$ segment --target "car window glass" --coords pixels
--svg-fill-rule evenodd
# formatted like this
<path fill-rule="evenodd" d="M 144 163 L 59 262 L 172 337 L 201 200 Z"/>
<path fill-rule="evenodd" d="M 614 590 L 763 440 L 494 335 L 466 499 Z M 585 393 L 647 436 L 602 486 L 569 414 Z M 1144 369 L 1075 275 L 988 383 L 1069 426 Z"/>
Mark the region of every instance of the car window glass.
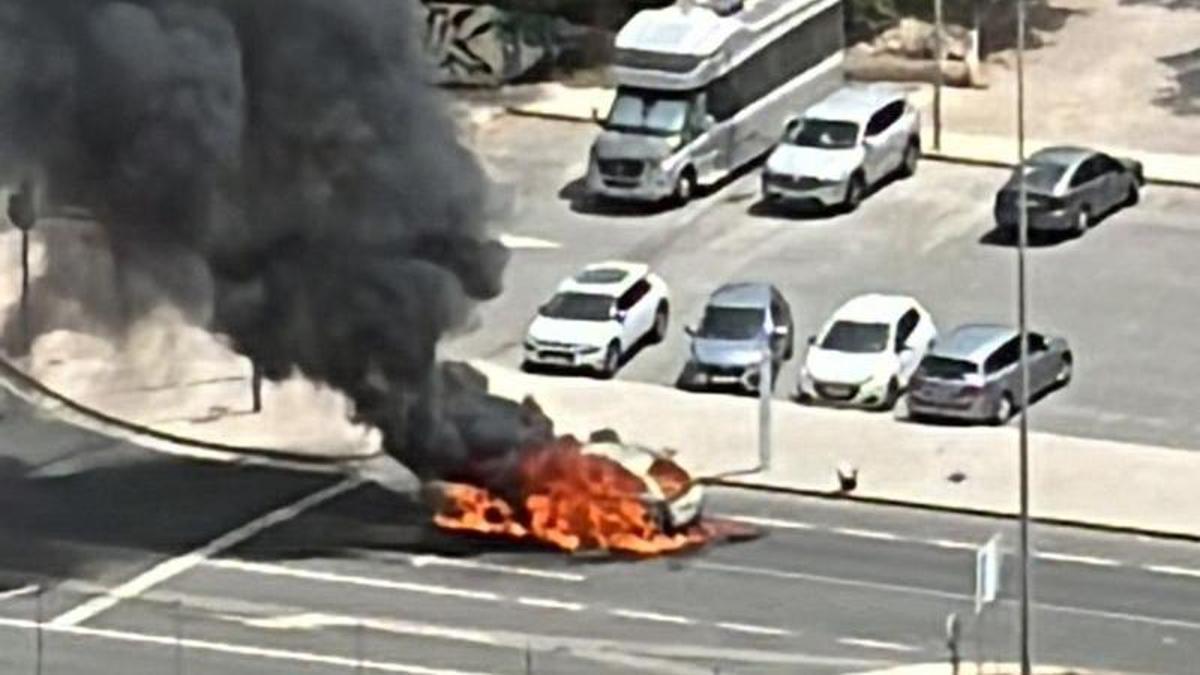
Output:
<path fill-rule="evenodd" d="M 1028 348 L 1030 353 L 1045 351 L 1048 347 L 1047 343 L 1042 335 L 1035 333 L 1030 333 L 1028 336 Z"/>
<path fill-rule="evenodd" d="M 1071 187 L 1077 187 L 1085 184 L 1091 181 L 1096 175 L 1096 167 L 1094 159 L 1089 159 L 1082 163 L 1077 169 L 1071 180 Z"/>
<path fill-rule="evenodd" d="M 778 327 L 786 324 L 786 320 L 781 307 L 776 299 L 772 299 L 769 309 L 772 325 Z"/>
<path fill-rule="evenodd" d="M 622 295 L 618 302 L 618 309 L 627 310 L 631 308 L 646 295 L 649 289 L 649 284 L 645 279 L 641 279 Z"/>
<path fill-rule="evenodd" d="M 887 109 L 886 107 L 874 113 L 868 122 L 866 129 L 866 136 L 874 136 L 879 134 L 887 127 L 889 123 L 886 115 Z"/>
<path fill-rule="evenodd" d="M 1004 369 L 1018 362 L 1020 355 L 1020 344 L 1018 338 L 1013 338 L 995 351 L 988 357 L 985 363 L 985 370 L 989 373 L 994 373 Z"/>
<path fill-rule="evenodd" d="M 911 309 L 903 315 L 898 323 L 895 341 L 895 347 L 897 351 L 903 349 L 918 323 L 919 319 L 919 314 L 915 309 Z"/>

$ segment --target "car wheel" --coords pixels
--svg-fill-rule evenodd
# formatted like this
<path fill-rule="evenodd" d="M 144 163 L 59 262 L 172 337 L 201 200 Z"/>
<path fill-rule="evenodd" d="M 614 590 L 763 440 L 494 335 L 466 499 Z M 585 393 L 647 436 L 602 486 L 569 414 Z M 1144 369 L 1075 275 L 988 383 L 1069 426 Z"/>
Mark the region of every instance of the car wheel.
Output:
<path fill-rule="evenodd" d="M 673 197 L 674 201 L 680 205 L 686 204 L 694 198 L 696 187 L 696 178 L 694 173 L 690 168 L 684 170 L 677 181 Z"/>
<path fill-rule="evenodd" d="M 1092 219 L 1090 209 L 1086 206 L 1081 206 L 1076 213 L 1073 231 L 1077 236 L 1081 236 L 1087 232 L 1092 223 Z"/>
<path fill-rule="evenodd" d="M 861 173 L 856 173 L 850 179 L 847 185 L 846 192 L 844 199 L 844 206 L 847 211 L 852 211 L 858 208 L 861 203 L 865 192 L 865 182 Z"/>
<path fill-rule="evenodd" d="M 908 143 L 905 149 L 900 170 L 900 175 L 905 178 L 913 176 L 916 172 L 918 163 L 920 156 L 920 145 L 918 139 L 914 138 Z"/>
<path fill-rule="evenodd" d="M 661 302 L 656 310 L 654 322 L 652 329 L 652 341 L 656 343 L 662 342 L 666 336 L 669 323 L 669 307 L 666 302 Z"/>
<path fill-rule="evenodd" d="M 1002 425 L 1008 422 L 1013 414 L 1014 407 L 1012 398 L 1010 394 L 1005 392 L 997 402 L 992 421 L 996 425 Z"/>
<path fill-rule="evenodd" d="M 609 379 L 613 377 L 619 369 L 621 353 L 618 343 L 614 341 L 607 348 L 600 375 L 604 379 Z"/>
<path fill-rule="evenodd" d="M 794 356 L 794 338 L 789 332 L 788 340 L 783 356 L 783 360 L 786 361 L 791 360 Z"/>
<path fill-rule="evenodd" d="M 1140 199 L 1140 192 L 1136 183 L 1131 183 L 1128 193 L 1122 205 L 1124 207 L 1130 207 L 1136 205 Z"/>
<path fill-rule="evenodd" d="M 900 389 L 897 379 L 893 377 L 889 382 L 887 388 L 884 398 L 879 407 L 879 411 L 888 411 L 893 409 L 899 397 Z"/>
<path fill-rule="evenodd" d="M 1071 381 L 1073 374 L 1073 360 L 1072 356 L 1069 352 L 1064 355 L 1055 381 L 1058 386 L 1065 386 Z"/>

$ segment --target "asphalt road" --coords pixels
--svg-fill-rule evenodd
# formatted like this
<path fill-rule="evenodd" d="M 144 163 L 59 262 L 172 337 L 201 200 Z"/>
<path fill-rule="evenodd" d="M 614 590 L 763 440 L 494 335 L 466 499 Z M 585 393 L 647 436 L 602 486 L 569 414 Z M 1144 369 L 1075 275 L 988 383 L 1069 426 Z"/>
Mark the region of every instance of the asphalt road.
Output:
<path fill-rule="evenodd" d="M 580 178 L 593 130 L 589 125 L 510 117 L 493 122 L 480 136 L 480 149 L 510 205 L 498 229 L 524 237 L 507 272 L 507 293 L 481 309 L 482 329 L 456 339 L 443 350 L 453 356 L 482 357 L 516 367 L 525 326 L 559 281 L 586 263 L 611 257 L 649 262 L 671 287 L 674 316 L 667 341 L 635 355 L 618 377 L 672 385 L 687 358 L 683 325 L 697 322 L 706 295 L 725 280 L 764 279 L 778 284 L 795 308 L 800 338 L 815 332 L 833 309 L 853 295 L 871 291 L 910 293 L 926 306 L 943 332 L 970 321 L 1015 321 L 1015 249 L 992 238 L 991 199 L 1006 173 L 993 169 L 924 162 L 915 178 L 882 187 L 855 214 L 764 214 L 757 195 L 757 171 L 751 170 L 705 198 L 677 210 L 614 209 L 590 213 L 578 204 Z M 1194 415 L 1200 359 L 1193 356 L 1200 315 L 1191 309 L 1200 277 L 1193 262 L 1200 256 L 1200 191 L 1151 186 L 1138 206 L 1107 218 L 1082 239 L 1043 243 L 1030 252 L 1031 328 L 1069 338 L 1077 358 L 1073 385 L 1038 403 L 1031 414 L 1033 429 L 1191 449 L 1200 447 L 1200 419 Z M 795 361 L 784 370 L 779 396 L 794 391 Z"/>
<path fill-rule="evenodd" d="M 974 658 L 977 634 L 988 658 L 1015 654 L 1012 599 L 989 608 L 981 634 L 971 618 L 974 548 L 998 531 L 1009 548 L 1016 541 L 1011 522 L 730 491 L 710 493 L 709 515 L 761 527 L 763 537 L 666 558 L 645 560 L 571 557 L 525 545 L 454 536 L 429 527 L 429 514 L 416 503 L 372 485 L 352 486 L 335 477 L 208 464 L 150 453 L 11 412 L 2 420 L 5 516 L 0 537 L 0 673 L 34 672 L 37 624 L 42 622 L 43 673 L 327 673 L 352 671 L 362 660 L 364 672 L 451 673 L 768 673 L 840 673 L 943 658 L 942 625 L 949 611 L 964 616 L 966 658 Z M 1041 660 L 1127 672 L 1188 673 L 1200 657 L 1200 549 L 1193 545 L 1040 526 L 1035 532 L 1036 653 Z M 31 584 L 47 587 L 39 603 Z"/>

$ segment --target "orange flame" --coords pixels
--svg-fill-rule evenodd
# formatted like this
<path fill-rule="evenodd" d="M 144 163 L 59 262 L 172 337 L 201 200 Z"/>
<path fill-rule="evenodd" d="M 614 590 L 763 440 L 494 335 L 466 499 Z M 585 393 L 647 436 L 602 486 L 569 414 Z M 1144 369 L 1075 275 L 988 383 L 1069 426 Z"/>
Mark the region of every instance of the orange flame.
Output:
<path fill-rule="evenodd" d="M 434 520 L 439 527 L 517 538 L 531 538 L 551 544 L 565 551 L 609 550 L 648 555 L 668 552 L 703 543 L 708 539 L 703 528 L 697 525 L 684 532 L 667 533 L 663 530 L 647 501 L 647 486 L 643 480 L 613 460 L 582 452 L 581 446 L 572 439 L 523 452 L 519 460 L 519 509 L 514 507 L 480 486 L 452 484 L 443 493 L 444 501 Z M 668 498 L 681 494 L 691 480 L 686 471 L 668 459 L 660 458 L 650 467 L 649 474 Z"/>

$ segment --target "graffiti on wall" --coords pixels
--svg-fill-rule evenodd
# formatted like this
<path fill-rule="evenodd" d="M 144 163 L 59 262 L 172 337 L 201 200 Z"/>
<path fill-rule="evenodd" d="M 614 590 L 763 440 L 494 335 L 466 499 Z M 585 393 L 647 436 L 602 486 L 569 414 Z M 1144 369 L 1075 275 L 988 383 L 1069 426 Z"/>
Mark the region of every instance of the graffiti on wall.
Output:
<path fill-rule="evenodd" d="M 541 16 L 501 11 L 493 6 L 430 2 L 423 5 L 426 15 L 424 39 L 425 49 L 433 64 L 435 80 L 440 84 L 497 85 L 519 77 L 552 56 L 553 40 L 550 19 Z"/>

